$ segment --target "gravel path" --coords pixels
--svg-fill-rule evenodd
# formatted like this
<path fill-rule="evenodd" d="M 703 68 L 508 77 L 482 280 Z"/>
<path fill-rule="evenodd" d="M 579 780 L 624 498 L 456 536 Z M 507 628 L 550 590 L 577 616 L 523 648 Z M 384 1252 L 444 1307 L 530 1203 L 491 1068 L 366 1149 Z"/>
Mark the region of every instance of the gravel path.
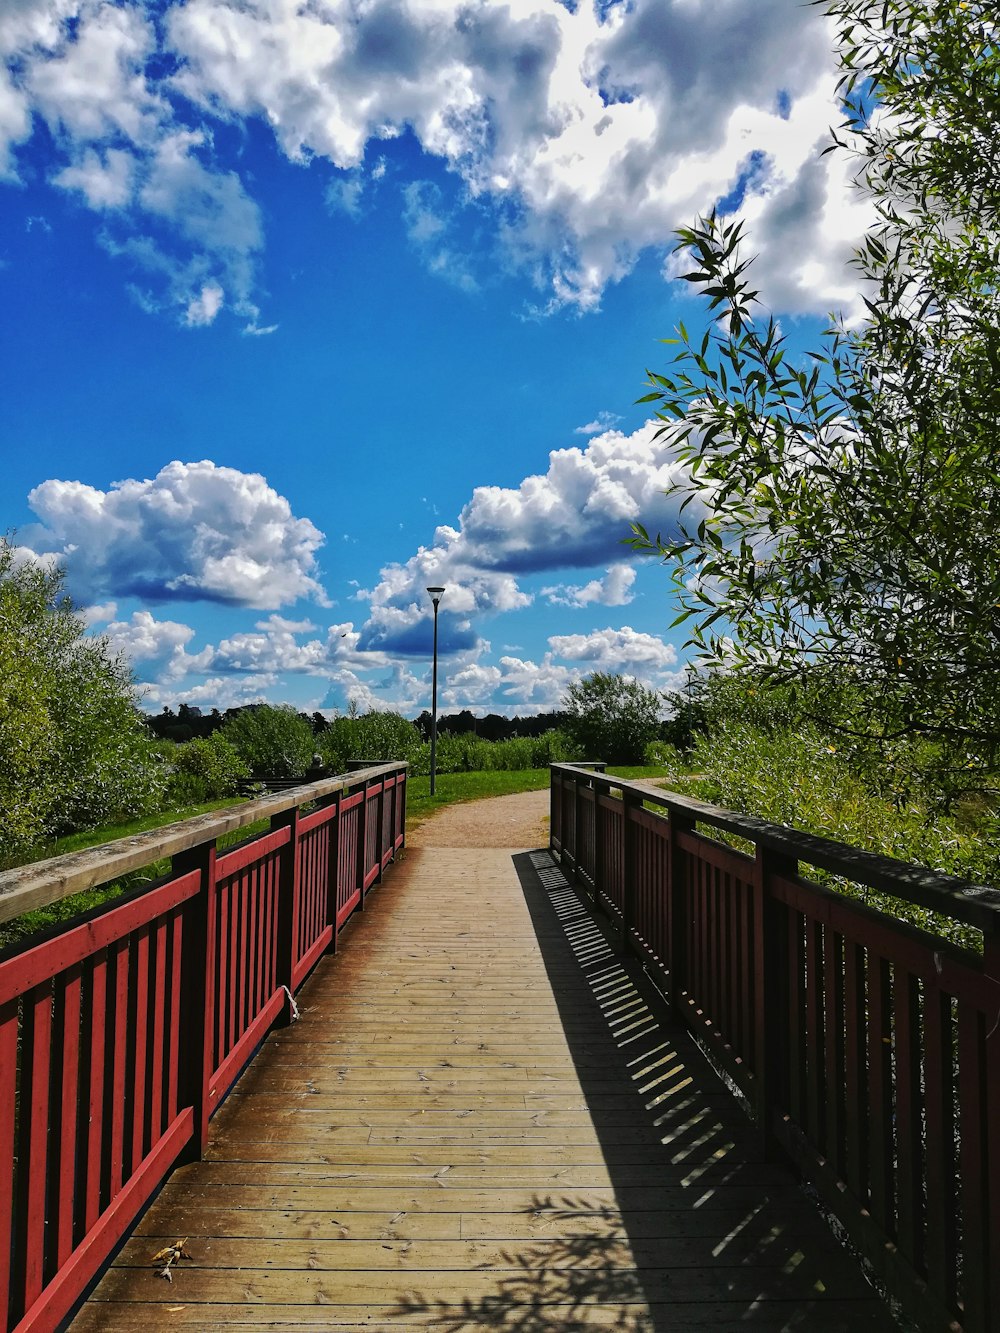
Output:
<path fill-rule="evenodd" d="M 453 848 L 466 847 L 528 849 L 547 847 L 549 839 L 549 793 L 547 789 L 519 793 L 446 806 L 424 821 L 407 837 L 407 845 L 416 847 Z"/>

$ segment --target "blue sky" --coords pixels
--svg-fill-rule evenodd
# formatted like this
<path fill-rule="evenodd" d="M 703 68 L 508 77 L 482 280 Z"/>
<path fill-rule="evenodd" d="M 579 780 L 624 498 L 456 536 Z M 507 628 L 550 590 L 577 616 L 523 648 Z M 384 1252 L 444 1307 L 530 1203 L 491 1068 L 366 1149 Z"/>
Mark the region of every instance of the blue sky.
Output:
<path fill-rule="evenodd" d="M 0 382 L 2 389 L 3 527 L 14 530 L 25 559 L 57 560 L 93 627 L 129 655 L 149 709 L 184 701 L 222 707 L 263 697 L 305 708 L 396 707 L 410 716 L 428 704 L 430 583 L 445 583 L 441 630 L 444 708 L 517 713 L 556 707 L 570 680 L 595 669 L 625 671 L 660 689 L 674 684 L 685 663 L 666 570 L 621 546 L 633 518 L 662 529 L 674 516 L 661 491 L 678 466 L 634 402 L 679 317 L 697 323 L 700 309 L 670 276 L 671 232 L 719 202 L 747 218 L 763 294 L 796 341 L 814 337 L 825 311 L 855 302 L 845 261 L 865 219 L 836 159 L 819 156 L 837 115 L 829 31 L 814 9 L 785 0 L 636 0 L 628 5 L 452 4 L 445 0 L 242 0 L 116 4 L 95 0 L 9 0 L 0 14 Z"/>

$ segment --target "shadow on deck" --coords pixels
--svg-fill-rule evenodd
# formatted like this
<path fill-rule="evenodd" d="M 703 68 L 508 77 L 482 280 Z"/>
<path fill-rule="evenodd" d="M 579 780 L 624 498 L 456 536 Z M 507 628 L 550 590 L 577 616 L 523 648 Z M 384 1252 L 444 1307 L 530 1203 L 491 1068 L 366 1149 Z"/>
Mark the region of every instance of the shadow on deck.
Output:
<path fill-rule="evenodd" d="M 321 965 L 300 996 L 301 1022 L 272 1036 L 215 1120 L 208 1159 L 177 1171 L 72 1326 L 75 1330 L 191 1326 L 353 1329 L 405 1327 L 538 1333 L 612 1327 L 626 1333 L 677 1333 L 690 1329 L 891 1329 L 896 1326 L 788 1171 L 760 1159 L 751 1128 L 735 1102 L 682 1029 L 664 1022 L 640 964 L 617 956 L 586 904 L 546 852 L 427 850 L 409 856 L 357 925 L 345 953 Z M 175 1264 L 170 1284 L 156 1277 L 155 1253 L 184 1236 L 193 1259 Z"/>

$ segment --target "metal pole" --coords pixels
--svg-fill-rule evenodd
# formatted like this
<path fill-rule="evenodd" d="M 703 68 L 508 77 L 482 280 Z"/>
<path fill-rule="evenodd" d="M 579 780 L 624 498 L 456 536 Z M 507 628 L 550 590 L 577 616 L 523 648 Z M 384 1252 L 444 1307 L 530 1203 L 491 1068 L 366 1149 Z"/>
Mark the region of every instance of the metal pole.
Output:
<path fill-rule="evenodd" d="M 430 770 L 430 795 L 435 794 L 436 760 L 437 719 L 437 677 L 438 655 L 438 601 L 434 600 L 434 607 L 433 652 L 432 682 L 432 718 L 431 741 Z"/>

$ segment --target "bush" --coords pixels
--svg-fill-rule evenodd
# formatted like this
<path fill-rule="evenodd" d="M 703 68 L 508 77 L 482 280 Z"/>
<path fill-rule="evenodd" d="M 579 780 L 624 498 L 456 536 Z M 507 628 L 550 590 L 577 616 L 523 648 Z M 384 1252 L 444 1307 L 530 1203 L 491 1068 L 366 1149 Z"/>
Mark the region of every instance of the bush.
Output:
<path fill-rule="evenodd" d="M 565 727 L 571 742 L 584 759 L 604 760 L 613 764 L 628 765 L 641 764 L 646 745 L 658 737 L 663 706 L 662 696 L 634 680 L 616 674 L 596 672 L 571 686 L 563 703 L 566 716 Z"/>
<path fill-rule="evenodd" d="M 0 863 L 14 864 L 54 836 L 142 815 L 159 807 L 167 775 L 134 701 L 131 674 L 125 662 L 111 652 L 106 640 L 86 635 L 86 627 L 64 594 L 62 572 L 30 562 L 18 563 L 13 545 L 0 538 Z"/>
<path fill-rule="evenodd" d="M 359 717 L 343 716 L 334 718 L 315 742 L 326 766 L 334 772 L 345 772 L 349 761 L 368 760 L 383 762 L 411 760 L 421 751 L 422 744 L 418 728 L 394 712 L 373 710 Z"/>
<path fill-rule="evenodd" d="M 228 717 L 220 734 L 232 745 L 255 778 L 294 778 L 303 776 L 310 764 L 314 751 L 315 739 L 310 724 L 291 707 L 256 704 L 244 708 Z"/>
<path fill-rule="evenodd" d="M 695 789 L 699 796 L 716 804 L 897 859 L 917 863 L 981 883 L 995 882 L 1000 871 L 1000 850 L 993 830 L 981 828 L 977 837 L 967 837 L 954 821 L 933 814 L 921 797 L 901 791 L 892 801 L 852 766 L 851 758 L 840 751 L 836 742 L 810 724 L 767 732 L 750 722 L 729 718 L 697 741 L 690 760 L 702 777 Z M 809 870 L 809 877 L 868 902 L 884 911 L 967 944 L 979 941 L 977 933 L 921 908 L 854 885 L 819 870 Z"/>
<path fill-rule="evenodd" d="M 537 737 L 517 737 L 502 741 L 489 741 L 478 738 L 471 733 L 440 733 L 437 740 L 436 769 L 438 773 L 484 771 L 524 771 L 547 767 L 550 763 L 566 761 L 577 756 L 566 732 L 553 729 Z M 429 774 L 430 745 L 426 742 L 411 759 L 411 771 L 417 775 Z"/>
<path fill-rule="evenodd" d="M 643 761 L 646 766 L 666 769 L 672 775 L 684 773 L 688 767 L 683 755 L 676 746 L 666 741 L 653 741 L 646 745 L 643 757 Z"/>
<path fill-rule="evenodd" d="M 240 781 L 251 776 L 250 767 L 227 737 L 218 732 L 207 738 L 193 740 L 173 747 L 170 756 L 171 774 L 168 789 L 168 801 L 175 805 L 190 805 L 237 794 Z"/>

